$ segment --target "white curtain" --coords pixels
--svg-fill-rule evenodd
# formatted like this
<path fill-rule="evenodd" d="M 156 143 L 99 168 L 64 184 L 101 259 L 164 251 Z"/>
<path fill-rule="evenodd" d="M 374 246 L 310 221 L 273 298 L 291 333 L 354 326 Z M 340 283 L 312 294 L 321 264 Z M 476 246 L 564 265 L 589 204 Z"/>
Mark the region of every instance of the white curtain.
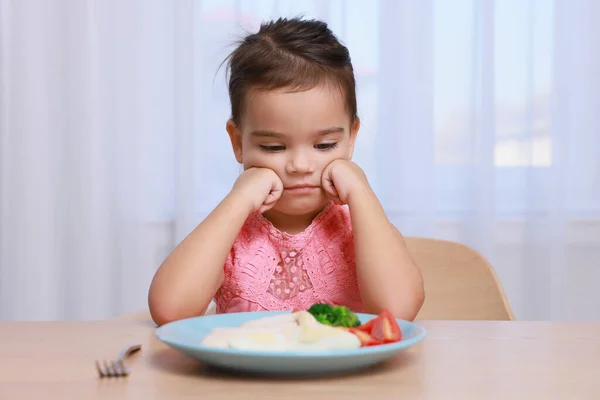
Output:
<path fill-rule="evenodd" d="M 230 114 L 223 70 L 218 68 L 234 41 L 269 17 L 302 15 L 326 20 L 351 51 L 358 81 L 359 112 L 363 122 L 354 159 L 363 166 L 390 217 L 403 233 L 460 241 L 482 252 L 494 265 L 518 319 L 600 319 L 600 173 L 600 24 L 600 3 L 594 0 L 382 0 L 378 1 L 308 0 L 287 1 L 129 0 L 0 0 L 0 320 L 100 319 L 143 309 L 151 277 L 166 255 L 227 193 L 240 170 L 233 157 L 223 125 Z"/>

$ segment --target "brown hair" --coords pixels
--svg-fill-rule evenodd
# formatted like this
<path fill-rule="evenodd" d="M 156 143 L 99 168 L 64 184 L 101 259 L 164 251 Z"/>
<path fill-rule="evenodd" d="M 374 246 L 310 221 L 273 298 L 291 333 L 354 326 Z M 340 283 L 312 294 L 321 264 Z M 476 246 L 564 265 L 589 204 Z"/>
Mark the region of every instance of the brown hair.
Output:
<path fill-rule="evenodd" d="M 345 96 L 346 106 L 353 122 L 357 117 L 357 111 L 354 73 L 348 48 L 342 45 L 324 22 L 313 20 L 308 20 L 279 18 L 275 21 L 263 23 L 257 33 L 247 35 L 227 58 L 229 74 L 229 94 L 233 121 L 239 125 L 244 107 L 244 103 L 250 89 L 267 90 L 286 88 L 294 90 L 307 90 L 324 83 L 331 84 L 340 89 Z"/>

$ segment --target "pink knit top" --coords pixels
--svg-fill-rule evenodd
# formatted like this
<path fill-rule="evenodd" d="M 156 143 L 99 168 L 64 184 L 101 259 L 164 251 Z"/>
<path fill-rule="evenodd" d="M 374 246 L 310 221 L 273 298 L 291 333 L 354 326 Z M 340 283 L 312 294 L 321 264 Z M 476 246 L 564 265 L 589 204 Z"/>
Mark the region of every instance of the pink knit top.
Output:
<path fill-rule="evenodd" d="M 280 231 L 259 213 L 250 214 L 234 243 L 224 266 L 225 280 L 215 297 L 217 313 L 306 309 L 315 303 L 327 303 L 335 305 L 344 305 L 356 312 L 364 312 L 356 277 L 355 256 L 351 222 L 348 208 L 329 203 L 317 216 L 306 230 L 294 236 Z"/>

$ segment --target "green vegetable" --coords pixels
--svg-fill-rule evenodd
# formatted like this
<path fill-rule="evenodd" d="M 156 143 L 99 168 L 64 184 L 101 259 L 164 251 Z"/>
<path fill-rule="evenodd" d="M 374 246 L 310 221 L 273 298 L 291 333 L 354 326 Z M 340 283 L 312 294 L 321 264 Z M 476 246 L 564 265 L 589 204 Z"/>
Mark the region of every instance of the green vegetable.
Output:
<path fill-rule="evenodd" d="M 356 314 L 354 313 L 348 308 L 344 306 L 332 306 L 328 304 L 315 304 L 308 309 L 309 313 L 314 316 L 317 321 L 326 325 L 344 327 L 356 327 L 361 324 Z"/>

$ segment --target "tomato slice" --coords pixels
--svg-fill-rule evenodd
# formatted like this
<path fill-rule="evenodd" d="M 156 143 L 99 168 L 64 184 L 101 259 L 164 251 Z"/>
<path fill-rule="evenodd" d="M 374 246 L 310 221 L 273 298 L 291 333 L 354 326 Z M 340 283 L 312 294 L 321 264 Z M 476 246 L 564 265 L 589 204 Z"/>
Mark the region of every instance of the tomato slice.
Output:
<path fill-rule="evenodd" d="M 400 341 L 402 338 L 402 333 L 400 328 L 396 320 L 391 313 L 386 310 L 379 314 L 374 323 L 370 334 L 373 339 L 382 343 L 390 343 Z"/>
<path fill-rule="evenodd" d="M 362 347 L 372 346 L 382 344 L 382 343 L 376 340 L 368 333 L 358 328 L 348 328 L 347 330 L 357 336 L 360 341 Z"/>
<path fill-rule="evenodd" d="M 371 334 L 372 329 L 376 319 L 378 318 L 374 318 L 365 323 L 360 325 L 361 326 L 356 327 L 356 329 L 360 330 L 369 334 Z"/>

